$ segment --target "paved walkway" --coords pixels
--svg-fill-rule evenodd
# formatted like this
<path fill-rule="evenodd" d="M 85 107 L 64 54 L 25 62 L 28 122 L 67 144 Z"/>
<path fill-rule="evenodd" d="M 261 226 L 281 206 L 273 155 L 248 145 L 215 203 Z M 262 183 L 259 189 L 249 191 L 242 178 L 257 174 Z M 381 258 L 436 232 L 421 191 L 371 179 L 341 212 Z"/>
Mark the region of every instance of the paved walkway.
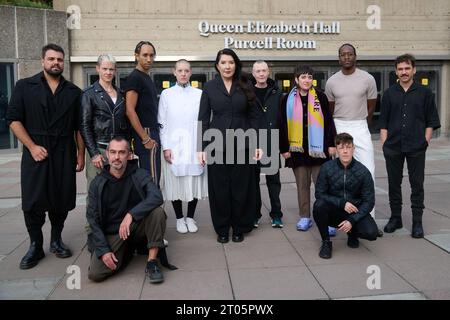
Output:
<path fill-rule="evenodd" d="M 63 234 L 64 241 L 70 246 L 74 254 L 70 259 L 59 259 L 48 252 L 49 236 L 49 221 L 44 227 L 46 257 L 32 270 L 20 270 L 17 265 L 30 244 L 20 208 L 20 154 L 0 153 L 0 299 L 163 299 L 180 300 L 237 299 L 450 299 L 450 141 L 444 138 L 433 140 L 427 155 L 425 190 L 426 206 L 424 217 L 425 239 L 410 238 L 411 218 L 409 195 L 410 190 L 405 168 L 404 190 L 404 228 L 373 242 L 362 240 L 360 248 L 353 249 L 346 247 L 346 236 L 340 233 L 333 241 L 333 259 L 324 260 L 317 257 L 321 239 L 315 226 L 307 232 L 297 232 L 295 226 L 298 216 L 296 192 L 293 174 L 289 169 L 282 169 L 282 200 L 285 225 L 283 229 L 272 229 L 269 223 L 267 189 L 262 187 L 265 210 L 261 226 L 246 237 L 243 243 L 218 244 L 212 227 L 207 201 L 200 201 L 196 215 L 199 227 L 199 233 L 181 235 L 175 231 L 175 216 L 170 205 L 165 205 L 169 217 L 166 237 L 169 242 L 168 254 L 171 263 L 179 267 L 177 271 L 165 271 L 166 281 L 160 285 L 151 285 L 144 276 L 145 257 L 137 255 L 123 272 L 98 285 L 87 280 L 89 255 L 85 246 L 84 221 L 86 191 L 84 173 L 78 174 L 78 189 L 77 208 L 69 214 Z M 376 157 L 376 220 L 382 228 L 389 217 L 386 170 L 379 144 L 375 141 Z M 80 289 L 73 279 L 80 270 Z"/>

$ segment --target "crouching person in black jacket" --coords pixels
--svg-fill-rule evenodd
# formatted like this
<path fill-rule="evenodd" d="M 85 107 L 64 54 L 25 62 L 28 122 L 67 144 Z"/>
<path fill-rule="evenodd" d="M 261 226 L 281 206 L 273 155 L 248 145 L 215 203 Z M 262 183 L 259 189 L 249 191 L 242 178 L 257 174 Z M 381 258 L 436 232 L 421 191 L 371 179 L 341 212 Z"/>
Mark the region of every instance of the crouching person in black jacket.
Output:
<path fill-rule="evenodd" d="M 315 194 L 316 199 L 313 210 L 313 215 L 320 232 L 322 240 L 322 245 L 319 254 L 320 258 L 329 259 L 332 257 L 332 244 L 328 232 L 328 226 L 337 227 L 339 231 L 347 232 L 348 238 L 347 245 L 352 248 L 359 248 L 359 238 L 366 239 L 371 241 L 376 240 L 378 232 L 378 228 L 370 213 L 375 203 L 374 183 L 371 174 L 367 168 L 359 162 L 353 158 L 354 148 L 353 137 L 347 133 L 340 133 L 335 138 L 337 153 L 339 158 L 325 163 L 321 167 L 317 183 Z"/>
<path fill-rule="evenodd" d="M 102 281 L 124 267 L 131 257 L 136 244 L 143 240 L 147 242 L 148 254 L 148 260 L 146 269 L 151 283 L 158 283 L 163 282 L 164 278 L 156 259 L 160 248 L 164 249 L 164 234 L 166 226 L 166 214 L 160 206 L 163 202 L 162 193 L 152 181 L 146 170 L 138 168 L 136 160 L 128 161 L 130 153 L 129 143 L 123 138 L 119 137 L 111 140 L 107 148 L 106 153 L 109 162 L 100 174 L 96 176 L 90 187 L 88 195 L 89 199 L 87 211 L 87 219 L 92 231 L 90 238 L 93 248 L 88 275 L 89 279 L 97 282 Z"/>

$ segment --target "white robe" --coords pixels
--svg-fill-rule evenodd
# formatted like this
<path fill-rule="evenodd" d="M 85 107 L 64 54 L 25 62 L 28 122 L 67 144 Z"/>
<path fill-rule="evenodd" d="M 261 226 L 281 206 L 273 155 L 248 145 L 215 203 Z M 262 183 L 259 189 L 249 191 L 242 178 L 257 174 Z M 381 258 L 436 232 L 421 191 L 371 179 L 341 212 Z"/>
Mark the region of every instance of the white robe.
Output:
<path fill-rule="evenodd" d="M 175 200 L 190 201 L 194 198 L 201 199 L 207 197 L 207 191 L 206 168 L 199 163 L 197 156 L 197 124 L 200 100 L 202 92 L 198 89 L 188 86 L 184 88 L 177 84 L 170 88 L 163 90 L 160 97 L 158 112 L 158 121 L 162 126 L 160 133 L 161 144 L 162 150 L 171 150 L 172 154 L 172 165 L 165 160 L 162 151 L 162 176 L 161 189 L 165 200 Z"/>

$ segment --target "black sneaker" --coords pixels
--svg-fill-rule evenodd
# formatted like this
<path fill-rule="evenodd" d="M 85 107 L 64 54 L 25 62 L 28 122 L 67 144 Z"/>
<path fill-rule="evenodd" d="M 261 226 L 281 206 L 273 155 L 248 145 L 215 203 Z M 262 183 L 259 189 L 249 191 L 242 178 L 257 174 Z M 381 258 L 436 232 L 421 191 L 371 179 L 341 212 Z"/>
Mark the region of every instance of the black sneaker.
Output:
<path fill-rule="evenodd" d="M 330 259 L 332 256 L 332 242 L 328 240 L 323 240 L 322 243 L 319 254 L 319 258 L 320 257 L 324 259 Z"/>
<path fill-rule="evenodd" d="M 359 241 L 357 237 L 351 234 L 348 234 L 347 246 L 351 248 L 358 248 L 359 246 Z"/>
<path fill-rule="evenodd" d="M 151 283 L 160 283 L 164 281 L 164 277 L 162 272 L 161 271 L 158 266 L 157 260 L 151 260 L 147 262 L 147 264 L 145 272 L 148 274 L 150 284 Z"/>

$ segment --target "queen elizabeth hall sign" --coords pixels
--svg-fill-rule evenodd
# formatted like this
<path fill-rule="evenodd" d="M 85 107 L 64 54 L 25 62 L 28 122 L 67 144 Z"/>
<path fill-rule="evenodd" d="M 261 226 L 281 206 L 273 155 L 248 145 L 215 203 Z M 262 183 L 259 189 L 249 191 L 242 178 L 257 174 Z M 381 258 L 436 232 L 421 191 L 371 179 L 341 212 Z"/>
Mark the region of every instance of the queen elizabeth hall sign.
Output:
<path fill-rule="evenodd" d="M 294 34 L 301 34 L 305 35 L 314 34 L 322 34 L 327 35 L 340 33 L 340 22 L 334 21 L 330 23 L 326 23 L 322 21 L 315 21 L 310 24 L 304 21 L 298 23 L 288 24 L 282 21 L 275 24 L 269 24 L 262 21 L 248 21 L 247 23 L 235 24 L 212 24 L 207 21 L 200 21 L 198 24 L 198 29 L 200 36 L 207 37 L 214 34 L 225 34 L 224 41 L 224 47 L 234 49 L 272 49 L 281 50 L 302 49 L 309 50 L 316 49 L 316 40 L 288 39 L 281 35 Z M 249 34 L 268 35 L 263 38 L 257 39 L 236 39 L 228 34 Z"/>

